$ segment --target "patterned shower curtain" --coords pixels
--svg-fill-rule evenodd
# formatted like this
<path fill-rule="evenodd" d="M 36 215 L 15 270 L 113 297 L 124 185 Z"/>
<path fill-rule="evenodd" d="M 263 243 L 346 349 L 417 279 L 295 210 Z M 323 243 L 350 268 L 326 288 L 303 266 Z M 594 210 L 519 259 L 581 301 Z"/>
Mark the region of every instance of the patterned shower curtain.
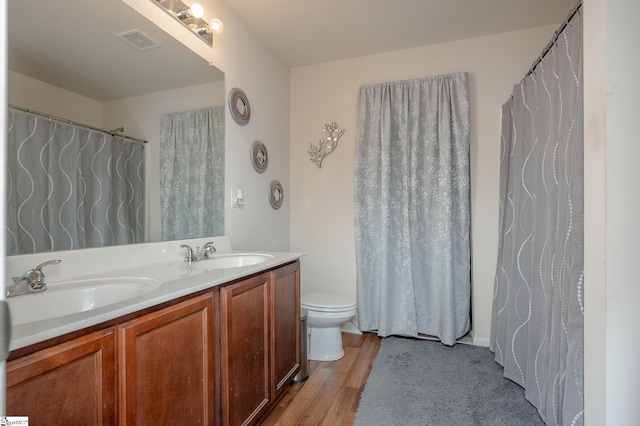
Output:
<path fill-rule="evenodd" d="M 464 73 L 414 80 L 360 87 L 358 103 L 355 166 L 355 223 L 357 275 L 358 325 L 362 331 L 375 331 L 382 336 L 396 335 L 413 336 L 426 335 L 438 337 L 444 344 L 451 345 L 470 328 L 470 254 L 469 153 L 470 133 L 467 77 Z"/>
<path fill-rule="evenodd" d="M 108 134 L 61 123 L 33 115 L 8 111 L 7 164 L 7 254 L 23 254 L 144 242 L 145 192 L 145 163 L 144 144 Z"/>
<path fill-rule="evenodd" d="M 497 362 L 504 366 L 504 376 L 525 387 L 525 396 L 536 407 L 547 425 L 564 425 L 583 424 L 583 318 L 584 314 L 583 295 L 583 114 L 582 59 L 582 16 L 578 13 L 572 19 L 535 71 L 514 88 L 513 96 L 503 107 L 500 195 L 500 238 L 493 304 L 491 347 Z"/>
<path fill-rule="evenodd" d="M 161 206 L 162 240 L 170 240 L 224 235 L 224 176 L 225 172 L 224 115 L 224 105 L 162 115 L 161 119 L 160 142 L 161 174 Z"/>

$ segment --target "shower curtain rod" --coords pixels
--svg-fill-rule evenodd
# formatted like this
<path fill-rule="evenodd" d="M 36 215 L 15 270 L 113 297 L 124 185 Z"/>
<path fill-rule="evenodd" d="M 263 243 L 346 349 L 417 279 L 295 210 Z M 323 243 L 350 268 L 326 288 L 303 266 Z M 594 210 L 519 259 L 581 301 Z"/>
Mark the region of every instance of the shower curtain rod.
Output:
<path fill-rule="evenodd" d="M 46 118 L 50 120 L 54 120 L 63 123 L 72 125 L 78 127 L 84 128 L 95 131 L 108 134 L 113 136 L 117 136 L 137 143 L 141 143 L 146 144 L 148 141 L 141 139 L 124 135 L 113 131 L 110 131 L 85 124 L 62 118 L 43 113 L 26 108 L 16 106 L 9 104 L 8 107 L 9 108 Z"/>
<path fill-rule="evenodd" d="M 540 63 L 556 42 L 566 27 L 574 16 L 579 10 L 582 5 L 582 0 L 579 0 L 578 2 L 570 12 L 565 20 L 557 30 L 556 30 L 552 39 L 543 50 L 539 57 L 534 62 L 531 67 L 529 71 L 526 73 L 525 78 L 532 74 L 539 63 Z"/>

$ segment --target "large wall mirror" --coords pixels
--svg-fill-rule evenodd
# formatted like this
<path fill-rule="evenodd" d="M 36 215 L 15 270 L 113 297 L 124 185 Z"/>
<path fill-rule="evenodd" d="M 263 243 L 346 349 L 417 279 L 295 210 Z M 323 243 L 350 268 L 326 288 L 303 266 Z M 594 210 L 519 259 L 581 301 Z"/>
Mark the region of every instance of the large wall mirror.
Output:
<path fill-rule="evenodd" d="M 110 130 L 147 141 L 144 147 L 144 173 L 145 179 L 144 202 L 144 238 L 137 242 L 154 242 L 163 240 L 213 236 L 207 231 L 206 235 L 180 234 L 172 231 L 170 239 L 163 235 L 161 208 L 161 156 L 166 152 L 160 147 L 162 118 L 169 115 L 225 105 L 224 74 L 120 0 L 62 0 L 54 2 L 38 0 L 15 0 L 8 3 L 9 86 L 8 91 L 9 114 L 13 106 L 70 120 L 97 128 Z M 224 207 L 209 220 L 217 222 L 213 229 L 224 230 Z M 216 183 L 209 180 L 206 184 L 220 186 L 219 194 L 224 197 L 224 171 Z M 224 150 L 221 158 L 215 168 L 224 170 Z M 47 183 L 38 181 L 32 184 L 36 187 Z M 22 173 L 29 173 L 28 166 L 23 166 Z M 37 163 L 43 164 L 41 154 Z M 86 186 L 84 191 L 96 190 Z"/>

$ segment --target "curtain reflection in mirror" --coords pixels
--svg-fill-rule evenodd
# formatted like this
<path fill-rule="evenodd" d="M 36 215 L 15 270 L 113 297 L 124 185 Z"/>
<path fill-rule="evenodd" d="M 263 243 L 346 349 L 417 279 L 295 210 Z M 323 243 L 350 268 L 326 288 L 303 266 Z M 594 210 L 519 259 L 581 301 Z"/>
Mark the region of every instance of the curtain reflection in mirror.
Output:
<path fill-rule="evenodd" d="M 23 254 L 144 242 L 145 186 L 144 144 L 90 129 L 76 127 L 33 115 L 8 112 L 7 165 L 8 174 L 7 189 L 7 254 Z"/>
<path fill-rule="evenodd" d="M 162 240 L 224 235 L 224 158 L 225 154 L 224 135 L 224 105 L 163 115 L 161 119 L 160 142 L 161 174 L 161 206 Z"/>

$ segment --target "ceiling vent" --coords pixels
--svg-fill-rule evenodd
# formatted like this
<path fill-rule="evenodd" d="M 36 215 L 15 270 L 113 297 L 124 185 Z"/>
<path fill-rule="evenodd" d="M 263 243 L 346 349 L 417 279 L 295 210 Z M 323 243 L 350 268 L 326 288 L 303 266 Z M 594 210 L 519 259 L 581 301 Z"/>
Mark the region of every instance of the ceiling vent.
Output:
<path fill-rule="evenodd" d="M 143 51 L 155 48 L 161 46 L 161 44 L 139 30 L 134 28 L 133 30 L 127 31 L 115 35 L 120 38 L 127 43 L 136 48 Z"/>

